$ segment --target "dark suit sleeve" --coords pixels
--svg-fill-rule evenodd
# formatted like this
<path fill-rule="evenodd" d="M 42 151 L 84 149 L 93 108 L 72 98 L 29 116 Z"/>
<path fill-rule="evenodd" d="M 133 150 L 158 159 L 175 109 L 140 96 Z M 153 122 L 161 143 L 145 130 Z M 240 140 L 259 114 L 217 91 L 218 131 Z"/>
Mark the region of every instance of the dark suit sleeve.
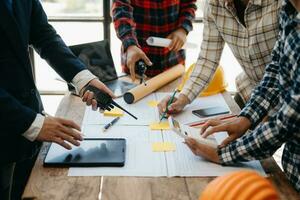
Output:
<path fill-rule="evenodd" d="M 29 108 L 20 104 L 14 97 L 9 94 L 4 90 L 0 88 L 0 107 L 1 113 L 0 111 L 1 130 L 4 130 L 4 133 L 14 134 L 18 134 L 23 133 L 29 128 L 36 117 L 37 113 L 32 110 Z"/>
<path fill-rule="evenodd" d="M 85 69 L 84 64 L 73 54 L 53 28 L 49 23 L 46 15 L 39 1 L 40 0 L 32 0 L 31 26 L 30 27 L 30 42 L 34 47 L 36 51 L 40 54 L 41 58 L 45 59 L 52 68 L 63 78 L 68 82 L 71 82 L 75 75 L 81 71 Z"/>

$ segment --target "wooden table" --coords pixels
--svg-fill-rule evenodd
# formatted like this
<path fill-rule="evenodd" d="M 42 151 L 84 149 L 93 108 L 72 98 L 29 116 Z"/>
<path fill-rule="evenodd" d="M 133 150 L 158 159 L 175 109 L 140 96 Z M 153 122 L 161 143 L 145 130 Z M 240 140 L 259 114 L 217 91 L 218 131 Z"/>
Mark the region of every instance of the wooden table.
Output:
<path fill-rule="evenodd" d="M 214 178 L 210 177 L 188 178 L 151 178 L 129 177 L 67 177 L 68 168 L 43 168 L 43 160 L 50 144 L 45 143 L 38 157 L 23 195 L 23 199 L 61 200 L 96 200 L 99 196 L 99 192 L 102 200 L 197 200 L 199 196 L 206 186 Z M 300 200 L 299 195 L 289 183 L 285 176 L 272 157 L 266 160 L 262 161 L 262 165 L 269 176 L 269 180 L 273 183 L 279 192 L 282 200 Z M 63 98 L 57 111 L 56 116 L 71 119 L 80 124 L 82 123 L 85 107 L 80 98 L 68 94 Z M 228 92 L 222 93 L 233 113 L 239 113 L 240 109 L 231 97 Z M 173 90 L 180 80 L 177 80 L 162 89 L 159 92 L 165 92 Z"/>

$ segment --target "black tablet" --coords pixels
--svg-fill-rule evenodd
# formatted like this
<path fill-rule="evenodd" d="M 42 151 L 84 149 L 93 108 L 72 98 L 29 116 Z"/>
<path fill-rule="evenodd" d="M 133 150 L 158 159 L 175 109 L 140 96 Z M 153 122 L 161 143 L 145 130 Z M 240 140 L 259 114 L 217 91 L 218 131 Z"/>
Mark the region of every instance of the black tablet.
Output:
<path fill-rule="evenodd" d="M 79 147 L 72 146 L 72 150 L 68 150 L 53 142 L 50 147 L 44 160 L 44 166 L 47 167 L 120 167 L 124 166 L 125 162 L 125 156 L 126 140 L 119 138 L 107 138 L 103 139 L 93 138 L 88 139 L 84 139 Z"/>

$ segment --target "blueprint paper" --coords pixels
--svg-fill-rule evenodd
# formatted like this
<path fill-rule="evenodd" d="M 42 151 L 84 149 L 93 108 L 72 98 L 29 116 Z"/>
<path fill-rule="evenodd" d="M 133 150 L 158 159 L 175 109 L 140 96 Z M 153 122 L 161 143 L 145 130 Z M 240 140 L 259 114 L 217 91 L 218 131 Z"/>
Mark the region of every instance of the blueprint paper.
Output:
<path fill-rule="evenodd" d="M 234 167 L 230 166 L 222 166 L 208 161 L 198 156 L 195 156 L 183 142 L 185 140 L 171 131 L 163 131 L 163 138 L 165 142 L 173 142 L 176 146 L 176 152 L 166 152 L 166 156 L 168 172 L 169 177 L 177 176 L 184 177 L 195 177 L 200 176 L 202 177 L 221 176 L 229 172 L 231 172 L 246 169 L 254 170 L 263 176 L 267 176 L 266 175 L 259 161 L 253 161 L 245 163 L 240 164 Z"/>
<path fill-rule="evenodd" d="M 159 101 L 170 93 L 155 93 L 148 96 L 142 100 L 134 104 L 128 105 L 121 98 L 116 101 L 140 118 L 136 121 L 126 114 L 114 125 L 105 132 L 102 131 L 104 125 L 110 122 L 113 118 L 103 117 L 103 114 L 93 111 L 89 108 L 86 109 L 82 130 L 86 138 L 126 138 L 126 159 L 125 166 L 120 168 L 112 167 L 76 168 L 70 168 L 68 175 L 71 176 L 124 176 L 147 177 L 171 177 L 175 176 L 184 177 L 220 176 L 230 172 L 246 169 L 254 170 L 265 176 L 266 175 L 259 161 L 254 161 L 240 164 L 236 166 L 226 167 L 209 162 L 193 154 L 183 142 L 185 140 L 170 130 L 150 130 L 149 124 L 159 121 L 159 114 L 157 108 L 152 108 L 147 105 L 148 101 Z M 225 101 L 222 95 L 214 95 L 214 96 L 198 98 L 190 105 L 185 109 L 183 113 L 174 117 L 182 123 L 189 123 L 194 121 L 199 121 L 200 118 L 192 115 L 191 111 L 197 109 L 206 108 L 214 106 L 227 106 Z M 176 150 L 169 152 L 152 152 L 152 145 L 158 142 L 170 142 L 176 146 Z M 227 136 L 227 133 L 220 133 L 214 136 L 219 145 Z"/>

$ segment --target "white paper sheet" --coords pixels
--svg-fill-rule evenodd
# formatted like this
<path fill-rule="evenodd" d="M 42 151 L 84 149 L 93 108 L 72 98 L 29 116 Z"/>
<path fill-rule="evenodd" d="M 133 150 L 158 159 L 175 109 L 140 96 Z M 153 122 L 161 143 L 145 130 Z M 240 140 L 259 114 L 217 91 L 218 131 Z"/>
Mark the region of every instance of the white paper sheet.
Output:
<path fill-rule="evenodd" d="M 190 104 L 186 106 L 182 112 L 176 115 L 174 115 L 174 119 L 183 124 L 187 124 L 200 121 L 201 120 L 213 118 L 215 117 L 204 118 L 201 118 L 192 114 L 192 111 L 195 110 L 213 107 L 218 106 L 222 106 L 228 108 L 228 110 L 230 110 L 222 94 L 216 94 L 216 95 L 205 97 L 201 97 L 196 99 Z M 159 102 L 161 100 L 166 96 L 172 94 L 170 93 L 156 93 L 156 96 Z"/>
<path fill-rule="evenodd" d="M 101 130 L 101 125 L 86 125 L 83 129 L 86 138 L 126 138 L 127 143 L 126 156 L 126 161 L 125 166 L 121 168 L 107 167 L 75 168 L 70 168 L 68 176 L 130 176 L 153 177 L 159 177 L 164 176 L 169 177 L 176 176 L 187 177 L 210 176 L 220 176 L 230 172 L 245 169 L 250 169 L 259 172 L 261 175 L 266 176 L 259 162 L 255 161 L 244 163 L 234 167 L 226 167 L 209 162 L 193 154 L 183 142 L 183 139 L 171 131 L 150 131 L 147 126 L 115 126 L 104 133 Z M 153 152 L 151 146 L 153 142 L 163 142 L 161 141 L 174 143 L 176 147 L 176 151 L 172 152 Z M 217 141 L 222 141 L 221 139 L 217 139 Z"/>
<path fill-rule="evenodd" d="M 199 156 L 195 156 L 183 142 L 184 140 L 179 136 L 171 131 L 163 131 L 163 137 L 164 141 L 172 142 L 176 144 L 176 152 L 167 152 L 166 155 L 168 174 L 169 177 L 176 176 L 186 177 L 205 176 L 221 176 L 229 172 L 231 172 L 246 169 L 255 170 L 263 176 L 267 176 L 266 175 L 259 161 L 253 161 L 237 165 L 234 167 L 230 166 L 222 166 L 205 160 Z"/>
<path fill-rule="evenodd" d="M 106 132 L 104 133 L 100 130 L 103 128 L 99 125 L 86 125 L 83 129 L 86 138 L 92 138 L 126 138 L 126 161 L 124 167 L 102 167 L 80 168 L 70 168 L 69 171 L 68 176 L 140 176 L 151 177 L 166 176 L 167 173 L 166 164 L 164 153 L 153 153 L 152 151 L 151 144 L 154 142 L 162 142 L 162 136 L 160 131 L 150 131 L 147 126 L 114 126 Z"/>
<path fill-rule="evenodd" d="M 177 176 L 219 176 L 229 172 L 245 169 L 251 169 L 255 170 L 261 174 L 265 175 L 261 165 L 258 161 L 244 163 L 234 167 L 226 167 L 209 162 L 193 154 L 183 142 L 183 139 L 171 131 L 151 131 L 148 125 L 152 122 L 160 120 L 157 108 L 152 108 L 147 105 L 148 101 L 155 100 L 159 101 L 170 93 L 155 93 L 134 104 L 130 105 L 126 104 L 123 99 L 117 100 L 120 104 L 138 116 L 139 120 L 136 121 L 125 114 L 118 123 L 113 126 L 104 133 L 102 129 L 104 125 L 113 119 L 110 117 L 103 117 L 99 112 L 95 112 L 87 109 L 85 114 L 83 126 L 83 132 L 87 138 L 125 138 L 127 142 L 126 157 L 126 162 L 124 167 L 120 168 L 99 167 L 97 168 L 70 168 L 68 176 L 140 176 L 144 177 Z M 189 123 L 199 121 L 200 118 L 193 115 L 192 110 L 217 106 L 226 106 L 228 107 L 222 95 L 215 95 L 208 97 L 204 97 L 197 99 L 190 105 L 186 108 L 182 114 L 175 117 L 177 121 L 179 118 L 180 123 Z M 151 146 L 155 142 L 173 142 L 176 146 L 176 151 L 172 152 L 153 152 Z M 215 139 L 220 143 L 227 135 L 219 133 Z"/>
<path fill-rule="evenodd" d="M 115 100 L 118 103 L 138 118 L 138 120 L 136 120 L 124 112 L 124 114 L 117 123 L 119 125 L 148 125 L 153 122 L 157 122 L 159 119 L 159 113 L 157 108 L 153 108 L 148 106 L 148 102 L 151 101 L 156 100 L 156 96 L 155 94 L 151 94 L 134 104 L 128 104 L 122 99 L 124 98 L 119 98 Z M 115 117 L 108 117 L 97 111 L 92 111 L 91 107 L 87 107 L 85 113 L 85 115 L 83 121 L 83 125 L 90 124 L 98 124 L 103 125 L 107 124 L 112 121 Z"/>

